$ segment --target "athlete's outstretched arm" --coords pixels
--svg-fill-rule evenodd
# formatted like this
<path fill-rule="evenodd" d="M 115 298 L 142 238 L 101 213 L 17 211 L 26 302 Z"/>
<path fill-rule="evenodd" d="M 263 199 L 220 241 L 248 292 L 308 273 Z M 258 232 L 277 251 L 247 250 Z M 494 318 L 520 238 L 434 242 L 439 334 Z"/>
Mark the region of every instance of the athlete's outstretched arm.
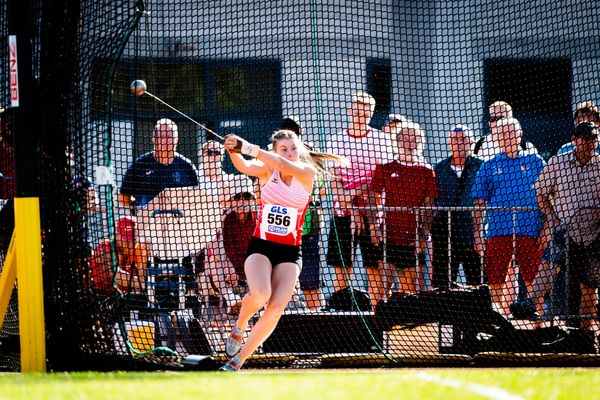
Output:
<path fill-rule="evenodd" d="M 262 177 L 268 174 L 268 170 L 265 165 L 265 164 L 255 159 L 248 160 L 243 157 L 240 153 L 234 152 L 225 147 L 228 151 L 234 166 L 238 171 L 246 175 L 251 176 Z"/>
<path fill-rule="evenodd" d="M 251 173 L 244 171 L 251 171 L 254 164 L 258 168 L 253 172 L 259 172 L 255 176 L 264 175 L 264 171 L 258 171 L 259 164 L 246 160 L 239 154 L 234 153 L 238 151 L 256 158 L 257 160 L 262 161 L 263 165 L 271 169 L 277 170 L 285 174 L 292 175 L 306 182 L 312 182 L 316 174 L 315 168 L 308 164 L 302 163 L 294 163 L 274 153 L 262 150 L 256 145 L 251 144 L 244 140 L 234 135 L 227 135 L 224 143 L 225 147 L 230 153 L 235 167 L 241 172 L 250 175 Z M 239 168 L 234 159 L 235 154 L 237 160 L 240 165 Z"/>

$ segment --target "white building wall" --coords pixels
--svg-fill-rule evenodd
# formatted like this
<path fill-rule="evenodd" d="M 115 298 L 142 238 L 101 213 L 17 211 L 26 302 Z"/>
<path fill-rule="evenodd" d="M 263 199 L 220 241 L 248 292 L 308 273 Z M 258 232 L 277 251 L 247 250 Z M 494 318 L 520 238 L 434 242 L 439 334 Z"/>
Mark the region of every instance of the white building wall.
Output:
<path fill-rule="evenodd" d="M 483 60 L 496 57 L 531 58 L 571 57 L 573 61 L 573 103 L 598 92 L 599 86 L 597 67 L 600 11 L 594 1 L 519 1 L 511 0 L 489 1 L 410 1 L 376 0 L 350 1 L 258 1 L 242 0 L 199 2 L 192 8 L 188 0 L 166 2 L 154 0 L 146 2 L 148 14 L 140 24 L 140 45 L 147 56 L 198 57 L 203 59 L 274 58 L 282 61 L 282 95 L 283 113 L 300 115 L 312 140 L 317 141 L 320 112 L 325 136 L 337 131 L 345 124 L 348 99 L 352 91 L 366 89 L 366 61 L 368 57 L 391 59 L 393 75 L 392 96 L 393 111 L 405 114 L 425 127 L 428 139 L 426 156 L 436 162 L 446 150 L 444 135 L 456 123 L 467 123 L 480 135 L 485 108 L 484 99 Z M 125 55 L 135 55 L 132 43 Z"/>

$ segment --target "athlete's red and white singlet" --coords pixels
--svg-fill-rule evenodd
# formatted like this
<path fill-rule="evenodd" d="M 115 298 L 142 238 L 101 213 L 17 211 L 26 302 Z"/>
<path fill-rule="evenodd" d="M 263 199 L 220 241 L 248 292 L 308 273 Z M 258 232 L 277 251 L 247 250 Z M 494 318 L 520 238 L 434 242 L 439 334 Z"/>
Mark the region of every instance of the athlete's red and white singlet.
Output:
<path fill-rule="evenodd" d="M 281 178 L 279 171 L 275 170 L 267 182 L 261 189 L 261 194 L 262 206 L 258 218 L 258 222 L 254 232 L 253 236 L 261 239 L 282 244 L 299 246 L 301 243 L 303 223 L 310 199 L 310 193 L 306 191 L 297 178 L 293 177 L 291 184 L 288 187 Z"/>

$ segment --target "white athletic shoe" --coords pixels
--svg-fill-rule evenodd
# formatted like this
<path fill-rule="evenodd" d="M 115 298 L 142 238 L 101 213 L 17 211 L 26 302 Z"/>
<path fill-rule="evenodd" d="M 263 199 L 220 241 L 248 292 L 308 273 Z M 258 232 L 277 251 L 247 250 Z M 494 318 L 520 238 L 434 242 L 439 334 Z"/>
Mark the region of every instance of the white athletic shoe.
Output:
<path fill-rule="evenodd" d="M 235 326 L 232 330 L 226 340 L 225 347 L 225 351 L 228 357 L 233 357 L 238 354 L 240 350 L 243 337 L 243 331 L 239 332 Z"/>

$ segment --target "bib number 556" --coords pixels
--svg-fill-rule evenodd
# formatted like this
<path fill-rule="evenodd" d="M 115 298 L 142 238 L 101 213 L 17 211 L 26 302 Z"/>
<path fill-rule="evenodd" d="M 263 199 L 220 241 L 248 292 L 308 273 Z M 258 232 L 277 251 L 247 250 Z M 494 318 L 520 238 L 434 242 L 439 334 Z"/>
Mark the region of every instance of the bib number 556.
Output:
<path fill-rule="evenodd" d="M 268 214 L 267 218 L 267 222 L 270 224 L 287 227 L 290 225 L 290 216 L 283 216 L 279 214 Z"/>

